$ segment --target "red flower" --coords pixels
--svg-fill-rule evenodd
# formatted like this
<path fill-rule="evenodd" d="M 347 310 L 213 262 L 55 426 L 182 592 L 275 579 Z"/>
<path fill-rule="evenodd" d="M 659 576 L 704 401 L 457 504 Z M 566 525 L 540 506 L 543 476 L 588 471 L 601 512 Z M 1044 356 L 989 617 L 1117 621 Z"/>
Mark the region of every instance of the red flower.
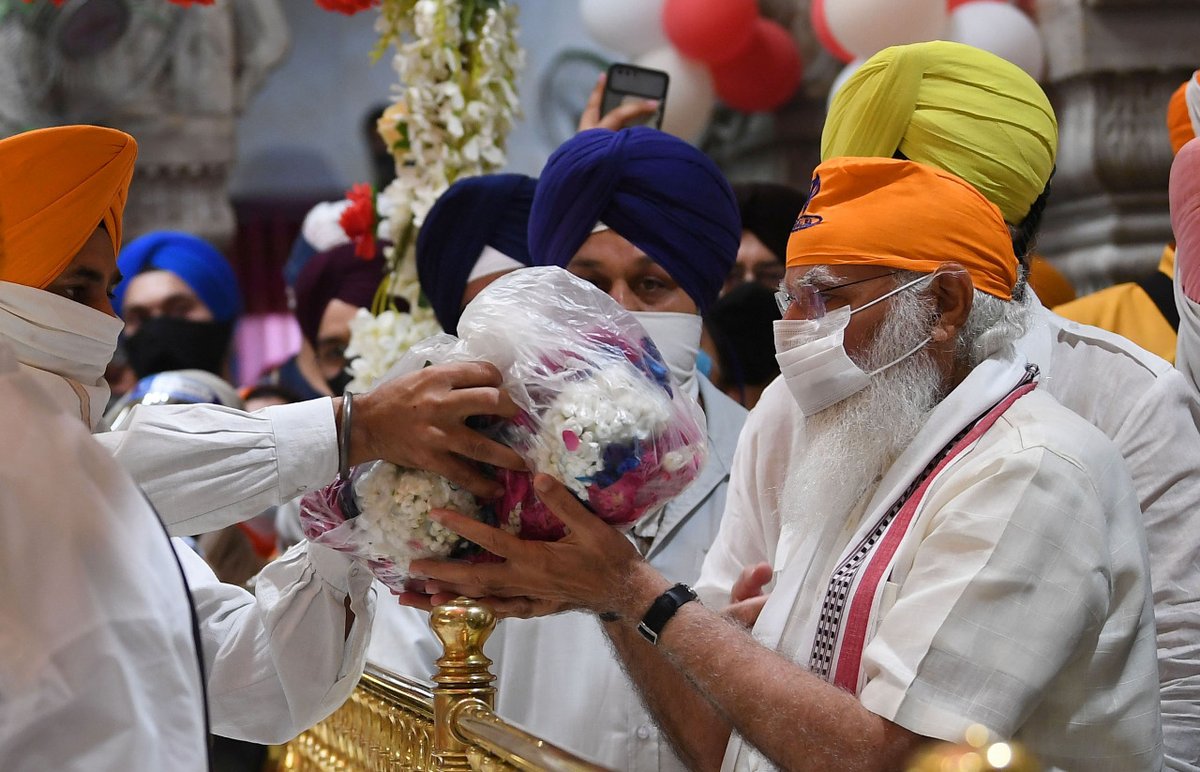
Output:
<path fill-rule="evenodd" d="M 345 195 L 351 203 L 342 213 L 339 223 L 354 245 L 356 256 L 366 260 L 372 259 L 376 252 L 376 233 L 378 222 L 375 203 L 375 195 L 372 185 L 365 183 L 355 184 Z"/>
<path fill-rule="evenodd" d="M 57 7 L 63 5 L 67 0 L 52 0 L 53 5 Z M 31 4 L 35 2 L 35 0 L 22 0 L 26 4 Z"/>
<path fill-rule="evenodd" d="M 188 7 L 192 5 L 212 5 L 215 0 L 168 0 L 170 3 L 185 7 Z"/>
<path fill-rule="evenodd" d="M 317 5 L 324 10 L 338 12 L 347 15 L 352 15 L 361 11 L 367 10 L 380 4 L 380 0 L 315 0 Z"/>

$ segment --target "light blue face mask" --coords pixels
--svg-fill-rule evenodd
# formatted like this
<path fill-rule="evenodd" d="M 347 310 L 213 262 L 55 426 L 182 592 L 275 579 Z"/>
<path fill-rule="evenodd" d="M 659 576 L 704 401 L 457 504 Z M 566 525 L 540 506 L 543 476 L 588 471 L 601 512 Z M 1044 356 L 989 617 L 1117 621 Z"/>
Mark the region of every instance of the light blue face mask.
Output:
<path fill-rule="evenodd" d="M 898 364 L 914 354 L 930 342 L 929 336 L 911 350 L 889 363 L 869 372 L 863 371 L 849 356 L 844 347 L 844 334 L 852 315 L 932 278 L 932 273 L 904 284 L 857 308 L 845 306 L 830 311 L 815 319 L 774 321 L 776 357 L 786 383 L 804 415 L 810 417 L 864 389 L 874 376 Z"/>

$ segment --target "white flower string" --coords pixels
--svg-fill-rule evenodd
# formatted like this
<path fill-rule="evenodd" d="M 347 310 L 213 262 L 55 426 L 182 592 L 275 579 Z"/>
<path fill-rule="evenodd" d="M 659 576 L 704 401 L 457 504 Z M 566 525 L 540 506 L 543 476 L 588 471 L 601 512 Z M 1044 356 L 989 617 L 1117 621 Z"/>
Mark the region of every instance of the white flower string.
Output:
<path fill-rule="evenodd" d="M 362 531 L 365 542 L 374 551 L 388 556 L 399 572 L 406 572 L 412 559 L 449 556 L 460 541 L 460 537 L 429 518 L 430 510 L 437 508 L 448 508 L 474 518 L 480 509 L 473 495 L 436 474 L 419 470 L 401 468 L 386 462 L 376 462 L 364 473 L 355 477 L 352 487 L 361 511 L 355 522 Z"/>
<path fill-rule="evenodd" d="M 379 120 L 379 133 L 396 158 L 396 178 L 377 198 L 377 207 L 393 246 L 386 253 L 390 274 L 382 286 L 373 310 L 380 316 L 373 324 L 358 320 L 352 328 L 350 353 L 355 380 L 349 387 L 355 391 L 369 389 L 416 341 L 440 331 L 431 308 L 422 302 L 416 275 L 414 249 L 416 233 L 436 199 L 457 179 L 494 172 L 506 164 L 505 140 L 520 112 L 515 80 L 524 63 L 524 52 L 517 43 L 516 6 L 506 0 L 384 0 L 376 27 L 381 36 L 375 54 L 380 57 L 392 44 L 396 50 L 392 60 L 399 81 L 395 89 L 396 100 Z M 411 310 L 406 314 L 394 313 L 394 298 L 403 298 Z M 360 334 L 374 340 L 358 341 Z"/>

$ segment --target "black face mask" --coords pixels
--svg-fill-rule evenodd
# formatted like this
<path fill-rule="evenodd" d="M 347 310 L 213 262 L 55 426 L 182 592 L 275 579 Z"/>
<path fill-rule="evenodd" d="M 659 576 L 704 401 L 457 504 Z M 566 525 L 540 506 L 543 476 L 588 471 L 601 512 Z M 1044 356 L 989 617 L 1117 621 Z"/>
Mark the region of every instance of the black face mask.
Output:
<path fill-rule="evenodd" d="M 200 369 L 219 375 L 229 348 L 233 327 L 233 322 L 200 322 L 177 318 L 152 317 L 142 323 L 137 333 L 123 340 L 130 364 L 139 378 L 167 371 L 187 369 Z"/>
<path fill-rule="evenodd" d="M 334 396 L 343 396 L 346 388 L 353 379 L 353 375 L 346 369 L 342 369 L 335 377 L 326 381 Z"/>

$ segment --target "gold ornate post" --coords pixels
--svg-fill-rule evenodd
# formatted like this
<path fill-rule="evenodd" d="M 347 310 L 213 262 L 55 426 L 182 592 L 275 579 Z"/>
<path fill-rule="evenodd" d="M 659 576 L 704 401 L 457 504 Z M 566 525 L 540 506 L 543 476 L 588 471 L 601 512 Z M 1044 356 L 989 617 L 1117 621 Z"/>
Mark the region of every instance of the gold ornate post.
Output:
<path fill-rule="evenodd" d="M 473 600 L 459 598 L 451 603 L 435 608 L 431 614 L 430 625 L 443 644 L 444 655 L 436 661 L 438 672 L 434 677 L 434 744 L 433 755 L 441 770 L 470 770 L 467 747 L 454 733 L 452 718 L 459 703 L 474 701 L 494 709 L 496 689 L 493 685 L 495 677 L 489 670 L 492 661 L 483 654 L 484 644 L 495 628 L 496 619 L 491 610 Z"/>

